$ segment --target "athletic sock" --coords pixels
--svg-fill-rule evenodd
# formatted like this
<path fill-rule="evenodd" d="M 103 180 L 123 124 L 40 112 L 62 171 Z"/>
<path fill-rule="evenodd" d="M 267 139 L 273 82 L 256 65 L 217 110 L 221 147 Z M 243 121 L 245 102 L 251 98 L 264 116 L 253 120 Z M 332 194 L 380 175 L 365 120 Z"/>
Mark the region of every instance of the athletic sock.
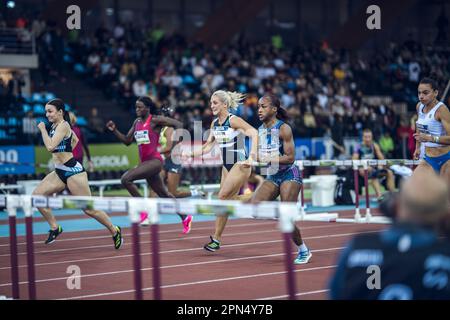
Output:
<path fill-rule="evenodd" d="M 299 249 L 301 253 L 309 251 L 308 250 L 308 249 L 305 244 L 304 242 L 299 248 Z"/>

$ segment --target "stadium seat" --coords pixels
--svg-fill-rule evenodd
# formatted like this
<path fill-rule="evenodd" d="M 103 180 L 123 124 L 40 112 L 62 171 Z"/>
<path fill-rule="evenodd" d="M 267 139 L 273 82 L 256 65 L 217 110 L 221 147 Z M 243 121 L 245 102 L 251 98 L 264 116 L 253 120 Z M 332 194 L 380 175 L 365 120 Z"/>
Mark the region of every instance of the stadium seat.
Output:
<path fill-rule="evenodd" d="M 38 102 L 42 103 L 44 102 L 44 98 L 42 94 L 40 93 L 33 93 L 32 97 L 32 101 L 34 102 Z"/>
<path fill-rule="evenodd" d="M 82 74 L 86 73 L 86 69 L 82 64 L 78 63 L 74 65 L 74 71 L 80 74 Z"/>
<path fill-rule="evenodd" d="M 35 104 L 33 108 L 33 110 L 34 114 L 39 115 L 44 115 L 45 113 L 45 109 L 44 105 L 40 104 Z"/>
<path fill-rule="evenodd" d="M 32 110 L 32 109 L 31 105 L 27 104 L 23 104 L 22 106 L 22 110 L 25 114 L 26 113 L 31 110 Z"/>
<path fill-rule="evenodd" d="M 78 117 L 77 118 L 77 124 L 80 126 L 87 126 L 88 124 L 87 120 L 85 120 L 87 119 L 81 116 L 80 116 Z"/>
<path fill-rule="evenodd" d="M 4 117 L 0 117 L 0 126 L 6 126 L 6 119 Z"/>
<path fill-rule="evenodd" d="M 68 63 L 72 63 L 73 61 L 72 57 L 68 54 L 65 54 L 63 60 L 64 58 L 64 62 Z"/>
<path fill-rule="evenodd" d="M 22 94 L 22 98 L 23 98 L 25 102 L 30 103 L 32 103 L 32 98 L 31 96 L 26 94 Z"/>
<path fill-rule="evenodd" d="M 18 119 L 15 117 L 10 117 L 8 120 L 8 126 L 18 126 L 19 124 Z"/>
<path fill-rule="evenodd" d="M 51 93 L 46 93 L 45 96 L 45 101 L 47 102 L 51 100 L 56 98 L 55 94 Z"/>

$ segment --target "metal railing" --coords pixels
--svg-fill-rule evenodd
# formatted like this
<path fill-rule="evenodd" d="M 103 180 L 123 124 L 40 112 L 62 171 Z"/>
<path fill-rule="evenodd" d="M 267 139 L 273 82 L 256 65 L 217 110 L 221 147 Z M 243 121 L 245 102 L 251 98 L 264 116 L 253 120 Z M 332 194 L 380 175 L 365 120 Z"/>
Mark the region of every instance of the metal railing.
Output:
<path fill-rule="evenodd" d="M 8 28 L 0 28 L 0 54 L 36 54 L 36 44 L 35 37 L 30 30 L 26 29 Z"/>

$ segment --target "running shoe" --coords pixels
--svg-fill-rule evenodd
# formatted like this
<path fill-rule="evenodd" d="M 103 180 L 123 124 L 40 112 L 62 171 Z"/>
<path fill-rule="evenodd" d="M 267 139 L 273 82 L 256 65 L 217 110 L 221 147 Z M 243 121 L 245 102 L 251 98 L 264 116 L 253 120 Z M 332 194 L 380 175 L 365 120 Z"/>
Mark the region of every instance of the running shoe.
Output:
<path fill-rule="evenodd" d="M 197 187 L 191 189 L 191 196 L 195 198 L 204 198 L 202 199 L 206 198 L 206 193 L 202 190 Z"/>
<path fill-rule="evenodd" d="M 193 217 L 192 215 L 188 215 L 182 222 L 183 226 L 183 234 L 187 234 L 191 231 L 191 227 L 193 219 Z"/>
<path fill-rule="evenodd" d="M 121 228 L 118 226 L 115 227 L 117 231 L 116 234 L 112 237 L 114 242 L 114 246 L 116 250 L 120 248 L 123 243 L 123 240 L 121 232 Z"/>
<path fill-rule="evenodd" d="M 49 230 L 49 233 L 48 238 L 45 242 L 45 244 L 49 244 L 55 241 L 56 239 L 63 231 L 62 227 L 59 224 L 57 228 L 58 229 L 53 230 Z"/>
<path fill-rule="evenodd" d="M 299 252 L 297 257 L 294 261 L 294 264 L 304 264 L 308 263 L 312 256 L 312 254 L 310 250 L 306 250 L 308 251 Z"/>
<path fill-rule="evenodd" d="M 211 242 L 205 245 L 204 248 L 206 250 L 211 252 L 215 252 L 215 251 L 220 249 L 220 241 L 216 240 L 211 236 L 210 237 Z"/>
<path fill-rule="evenodd" d="M 140 225 L 143 226 L 148 226 L 150 223 L 149 217 L 147 216 L 149 216 L 147 212 L 141 212 L 140 215 Z"/>

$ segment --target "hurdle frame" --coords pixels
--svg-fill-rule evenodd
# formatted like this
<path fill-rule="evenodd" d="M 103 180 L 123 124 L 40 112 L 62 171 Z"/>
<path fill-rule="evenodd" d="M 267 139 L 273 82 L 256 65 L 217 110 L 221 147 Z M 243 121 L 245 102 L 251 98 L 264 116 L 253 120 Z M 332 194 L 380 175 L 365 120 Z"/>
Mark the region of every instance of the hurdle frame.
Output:
<path fill-rule="evenodd" d="M 166 213 L 179 213 L 181 206 L 186 214 L 206 214 L 199 210 L 199 206 L 205 205 L 211 207 L 234 207 L 233 215 L 242 218 L 271 218 L 260 214 L 268 211 L 255 209 L 262 206 L 265 202 L 255 205 L 242 203 L 234 200 L 176 199 L 113 197 L 107 198 L 70 196 L 50 197 L 30 195 L 0 195 L 0 205 L 5 206 L 8 211 L 11 263 L 12 294 L 14 299 L 20 299 L 19 277 L 17 252 L 17 208 L 23 208 L 25 214 L 29 297 L 31 301 L 37 298 L 35 279 L 33 232 L 33 207 L 40 207 L 58 209 L 69 208 L 65 206 L 71 201 L 75 206 L 70 208 L 83 209 L 92 208 L 111 211 L 127 211 L 131 222 L 133 237 L 135 299 L 139 300 L 143 299 L 140 249 L 139 228 L 139 212 L 145 210 L 149 215 L 151 226 L 151 233 L 154 300 L 162 299 L 159 251 L 159 215 Z M 390 160 L 357 160 L 295 161 L 302 168 L 309 166 L 352 166 L 355 176 L 359 174 L 358 170 L 361 165 L 365 172 L 366 204 L 366 212 L 364 220 L 360 215 L 359 204 L 358 179 L 355 179 L 356 202 L 354 219 L 342 219 L 335 213 L 305 214 L 303 198 L 299 209 L 298 203 L 278 202 L 267 202 L 276 207 L 275 217 L 279 216 L 280 229 L 283 234 L 289 298 L 295 300 L 295 275 L 292 263 L 289 258 L 291 254 L 291 235 L 295 221 L 323 221 L 388 224 L 392 222 L 389 218 L 371 216 L 368 189 L 368 166 L 377 165 L 401 164 L 413 166 L 420 162 L 415 160 L 392 159 Z M 170 209 L 161 210 L 162 205 L 170 205 Z M 80 205 L 77 201 L 81 201 Z"/>

